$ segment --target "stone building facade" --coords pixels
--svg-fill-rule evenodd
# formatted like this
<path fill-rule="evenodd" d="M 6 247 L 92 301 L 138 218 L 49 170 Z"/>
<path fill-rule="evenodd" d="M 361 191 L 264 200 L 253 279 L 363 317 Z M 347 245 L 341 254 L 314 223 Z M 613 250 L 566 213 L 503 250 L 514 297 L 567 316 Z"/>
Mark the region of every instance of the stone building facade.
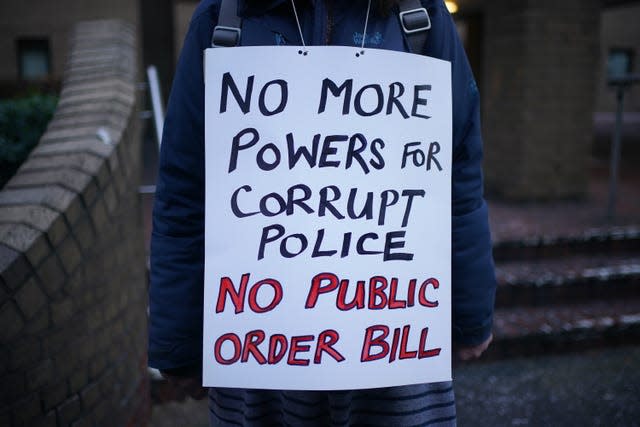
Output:
<path fill-rule="evenodd" d="M 484 69 L 484 120 L 486 163 L 486 182 L 489 192 L 512 199 L 552 199 L 584 196 L 587 190 L 587 178 L 592 137 L 592 115 L 595 102 L 598 62 L 600 1 L 596 0 L 583 0 L 520 2 L 496 0 L 487 3 L 485 11 Z"/>
<path fill-rule="evenodd" d="M 0 15 L 2 19 L 0 25 L 0 95 L 9 95 L 34 85 L 51 84 L 58 86 L 63 73 L 69 49 L 69 38 L 74 24 L 82 20 L 113 18 L 121 19 L 139 29 L 139 8 L 138 1 L 124 0 L 58 0 L 54 1 L 46 0 L 23 1 L 19 0 L 3 0 L 0 4 Z M 38 72 L 33 76 L 29 76 L 28 70 L 21 70 L 25 62 L 33 64 Z M 46 67 L 49 72 L 42 74 L 42 67 Z"/>
<path fill-rule="evenodd" d="M 594 118 L 595 144 L 594 151 L 597 156 L 605 156 L 609 153 L 615 122 L 615 113 L 617 106 L 616 90 L 607 84 L 609 73 L 618 72 L 625 70 L 635 75 L 640 75 L 640 26 L 638 22 L 640 18 L 640 0 L 623 4 L 605 9 L 601 15 L 600 27 L 601 31 L 600 58 Z M 640 83 L 625 90 L 623 104 L 624 109 L 622 133 L 622 154 L 624 160 L 636 162 L 640 157 Z"/>

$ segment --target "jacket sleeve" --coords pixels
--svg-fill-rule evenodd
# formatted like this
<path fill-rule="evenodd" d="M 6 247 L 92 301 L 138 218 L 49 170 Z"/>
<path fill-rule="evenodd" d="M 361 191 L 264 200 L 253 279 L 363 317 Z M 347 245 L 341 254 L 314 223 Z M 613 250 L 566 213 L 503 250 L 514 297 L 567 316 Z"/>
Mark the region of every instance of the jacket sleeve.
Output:
<path fill-rule="evenodd" d="M 213 24 L 212 7 L 205 8 L 201 5 L 192 19 L 180 57 L 168 104 L 163 133 L 153 214 L 153 229 L 151 239 L 150 276 L 149 365 L 162 370 L 181 368 L 201 364 L 202 355 L 203 287 L 204 265 L 204 103 L 203 50 L 208 46 Z"/>
<path fill-rule="evenodd" d="M 452 229 L 452 256 L 453 338 L 455 342 L 465 345 L 479 344 L 488 338 L 491 332 L 496 285 L 487 207 L 483 194 L 482 160 L 483 154 L 480 121 L 480 100 L 478 90 L 465 53 L 450 15 L 441 0 L 437 0 L 432 10 L 432 25 L 426 54 L 452 61 L 453 111 Z"/>

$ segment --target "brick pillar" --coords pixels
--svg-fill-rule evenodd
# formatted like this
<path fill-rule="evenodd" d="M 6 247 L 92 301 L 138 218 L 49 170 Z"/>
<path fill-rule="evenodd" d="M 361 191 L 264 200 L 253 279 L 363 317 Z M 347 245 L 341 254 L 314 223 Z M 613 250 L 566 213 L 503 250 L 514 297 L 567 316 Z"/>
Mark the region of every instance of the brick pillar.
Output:
<path fill-rule="evenodd" d="M 492 0 L 486 2 L 485 18 L 484 123 L 486 160 L 485 167 L 487 188 L 490 193 L 511 199 L 528 200 L 580 197 L 586 193 L 588 161 L 592 139 L 592 115 L 597 84 L 600 0 L 528 1 Z"/>

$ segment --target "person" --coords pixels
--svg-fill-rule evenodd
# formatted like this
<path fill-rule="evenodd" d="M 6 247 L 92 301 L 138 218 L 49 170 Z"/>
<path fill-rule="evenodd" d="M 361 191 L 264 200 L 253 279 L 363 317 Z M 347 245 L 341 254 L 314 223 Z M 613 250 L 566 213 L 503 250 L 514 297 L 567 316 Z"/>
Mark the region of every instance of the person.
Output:
<path fill-rule="evenodd" d="M 154 209 L 151 247 L 149 365 L 156 368 L 177 385 L 196 398 L 204 397 L 207 391 L 201 387 L 204 241 L 204 102 L 203 51 L 210 47 L 213 29 L 217 22 L 220 0 L 202 0 L 193 15 L 180 57 L 169 101 L 164 129 Z M 452 19 L 442 0 L 422 0 L 430 15 L 432 26 L 421 54 L 452 61 L 453 113 L 452 228 L 453 335 L 457 357 L 464 360 L 477 357 L 490 345 L 495 283 L 487 208 L 482 193 L 482 144 L 480 128 L 478 90 Z M 303 425 L 377 425 L 392 426 L 429 425 L 455 425 L 455 404 L 452 382 L 376 389 L 326 392 L 228 389 L 213 388 L 208 391 L 211 424 L 216 426 Z M 365 47 L 406 51 L 410 48 L 399 23 L 396 2 L 388 0 L 365 1 L 294 0 L 303 36 L 308 45 L 337 45 L 360 46 L 364 37 Z M 301 45 L 300 35 L 290 0 L 248 1 L 239 2 L 239 14 L 243 19 L 240 45 Z M 362 31 L 369 5 L 371 9 L 366 36 Z"/>

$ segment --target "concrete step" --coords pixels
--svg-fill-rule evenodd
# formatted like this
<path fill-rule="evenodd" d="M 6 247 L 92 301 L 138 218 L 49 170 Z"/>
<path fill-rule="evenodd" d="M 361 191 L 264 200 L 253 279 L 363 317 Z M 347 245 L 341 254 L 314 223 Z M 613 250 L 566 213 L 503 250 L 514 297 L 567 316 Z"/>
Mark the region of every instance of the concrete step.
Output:
<path fill-rule="evenodd" d="M 496 270 L 498 289 L 496 296 L 496 307 L 533 306 L 546 306 L 562 304 L 574 304 L 613 298 L 630 298 L 640 296 L 640 252 L 635 254 L 591 255 L 580 254 L 554 258 L 538 258 L 531 260 L 508 261 L 497 263 Z"/>
<path fill-rule="evenodd" d="M 525 357 L 546 354 L 585 350 L 590 348 L 607 347 L 632 344 L 640 344 L 640 294 L 634 298 L 595 300 L 588 303 L 554 306 L 502 308 L 496 310 L 494 321 L 494 341 L 487 352 L 483 356 L 482 360 L 502 359 L 512 357 Z"/>
<path fill-rule="evenodd" d="M 505 239 L 495 242 L 493 252 L 496 262 L 508 261 L 544 259 L 570 256 L 578 254 L 611 254 L 640 253 L 640 226 L 626 226 L 624 227 L 610 227 L 596 228 L 575 234 L 559 232 L 555 235 L 542 235 L 517 239 Z"/>

